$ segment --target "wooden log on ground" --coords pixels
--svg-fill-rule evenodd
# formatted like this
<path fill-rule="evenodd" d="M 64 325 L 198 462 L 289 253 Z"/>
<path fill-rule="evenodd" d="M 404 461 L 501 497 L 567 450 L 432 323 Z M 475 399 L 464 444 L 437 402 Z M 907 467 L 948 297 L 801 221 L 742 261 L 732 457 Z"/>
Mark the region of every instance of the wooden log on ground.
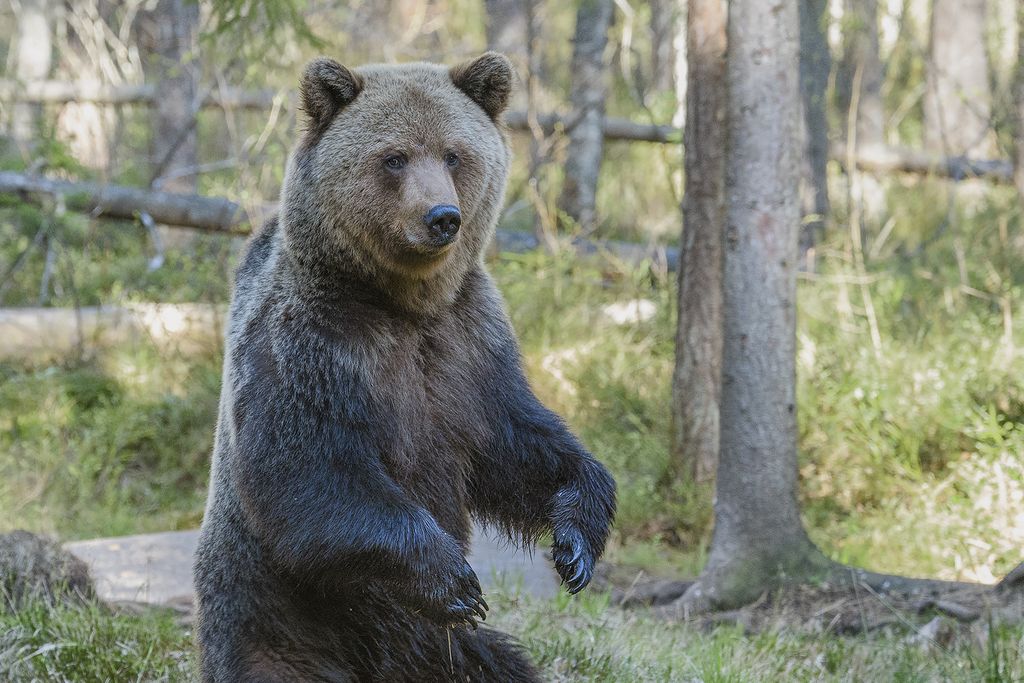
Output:
<path fill-rule="evenodd" d="M 682 130 L 669 125 L 648 124 L 640 123 L 620 118 L 605 118 L 601 126 L 605 140 L 616 140 L 659 143 L 682 143 Z M 553 113 L 539 114 L 537 123 L 546 136 L 569 129 L 573 124 L 569 117 Z M 531 131 L 526 111 L 508 111 L 504 116 L 505 123 L 511 130 Z"/>
<path fill-rule="evenodd" d="M 159 192 L 121 186 L 63 181 L 9 172 L 0 172 L 0 195 L 12 195 L 40 205 L 47 197 L 63 196 L 66 209 L 100 217 L 133 220 L 143 213 L 148 214 L 155 222 L 171 226 L 211 231 L 244 234 L 276 211 L 276 205 L 264 205 L 258 215 L 248 215 L 237 203 L 225 198 Z M 659 247 L 616 241 L 578 240 L 565 245 L 582 255 L 606 254 L 632 266 L 649 259 L 654 267 L 670 271 L 676 267 L 679 252 L 673 247 Z M 540 246 L 535 236 L 528 233 L 499 230 L 495 239 L 498 251 L 523 252 L 534 250 Z"/>
<path fill-rule="evenodd" d="M 15 195 L 26 201 L 38 204 L 46 197 L 62 196 L 67 209 L 96 216 L 132 220 L 146 212 L 156 223 L 212 231 L 234 231 L 243 228 L 248 218 L 237 204 L 227 199 L 144 190 L 125 186 L 63 181 L 11 172 L 0 172 L 0 194 Z"/>
<path fill-rule="evenodd" d="M 225 305 L 192 303 L 184 304 L 137 303 L 128 305 L 73 308 L 0 308 L 0 358 L 61 358 L 84 348 L 106 347 L 147 341 L 162 350 L 188 352 L 218 348 L 221 341 L 226 311 Z"/>
<path fill-rule="evenodd" d="M 862 171 L 879 174 L 902 173 L 933 176 L 952 179 L 957 181 L 975 178 L 1000 183 L 1013 183 L 1013 164 L 1009 160 L 997 159 L 992 160 L 972 159 L 965 157 L 945 157 L 910 148 L 879 145 L 859 146 L 855 155 L 856 165 Z M 845 145 L 837 144 L 832 147 L 831 156 L 845 166 L 847 157 Z"/>
<path fill-rule="evenodd" d="M 145 84 L 111 85 L 85 82 L 39 81 L 22 84 L 9 80 L 0 80 L 0 100 L 34 104 L 65 104 L 73 102 L 85 102 L 104 105 L 124 105 L 139 104 L 147 106 L 154 104 L 156 90 L 154 86 Z M 258 110 L 271 109 L 275 95 L 274 91 L 264 90 L 249 91 L 237 88 L 215 88 L 206 95 L 203 102 L 203 107 L 213 107 Z"/>

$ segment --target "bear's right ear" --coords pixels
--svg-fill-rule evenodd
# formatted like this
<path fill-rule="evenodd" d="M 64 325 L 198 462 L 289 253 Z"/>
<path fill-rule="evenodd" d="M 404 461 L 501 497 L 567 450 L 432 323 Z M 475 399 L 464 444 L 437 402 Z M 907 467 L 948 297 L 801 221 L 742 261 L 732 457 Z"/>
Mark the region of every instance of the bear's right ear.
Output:
<path fill-rule="evenodd" d="M 300 92 L 302 108 L 310 118 L 314 125 L 321 125 L 332 118 L 340 109 L 351 102 L 356 97 L 363 87 L 362 79 L 340 63 L 330 58 L 321 57 L 312 61 L 306 68 L 301 79 Z"/>
<path fill-rule="evenodd" d="M 497 52 L 487 52 L 476 59 L 451 68 L 450 75 L 453 83 L 483 109 L 491 119 L 496 119 L 507 107 L 514 79 L 514 70 L 507 57 Z"/>

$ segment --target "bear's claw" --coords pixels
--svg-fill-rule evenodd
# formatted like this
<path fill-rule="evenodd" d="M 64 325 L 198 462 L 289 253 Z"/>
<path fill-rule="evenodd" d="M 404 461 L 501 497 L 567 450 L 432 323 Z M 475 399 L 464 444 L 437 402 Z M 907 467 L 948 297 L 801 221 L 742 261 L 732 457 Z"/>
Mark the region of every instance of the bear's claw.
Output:
<path fill-rule="evenodd" d="M 592 577 L 592 572 L 594 561 L 592 555 L 578 530 L 570 528 L 556 533 L 552 551 L 552 556 L 563 585 L 567 585 L 567 589 L 570 594 L 576 594 L 589 584 Z"/>

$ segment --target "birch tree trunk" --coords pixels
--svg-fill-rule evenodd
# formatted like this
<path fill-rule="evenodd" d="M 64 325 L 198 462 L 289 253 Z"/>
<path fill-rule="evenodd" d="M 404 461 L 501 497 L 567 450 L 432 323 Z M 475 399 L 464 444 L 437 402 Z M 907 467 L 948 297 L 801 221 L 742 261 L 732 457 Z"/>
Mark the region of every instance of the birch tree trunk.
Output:
<path fill-rule="evenodd" d="M 652 73 L 650 86 L 655 90 L 666 91 L 674 88 L 675 44 L 677 28 L 683 16 L 685 4 L 684 0 L 650 0 L 651 68 Z"/>
<path fill-rule="evenodd" d="M 160 0 L 154 9 L 141 17 L 141 36 L 151 60 L 150 78 L 154 81 L 157 90 L 153 110 L 151 150 L 153 168 L 152 179 L 156 189 L 174 192 L 190 193 L 196 191 L 196 175 L 189 171 L 198 165 L 196 128 L 198 68 L 197 41 L 199 14 L 199 4 L 188 0 Z"/>
<path fill-rule="evenodd" d="M 719 405 L 721 386 L 722 337 L 722 241 L 725 228 L 726 11 L 722 0 L 690 0 L 687 16 L 688 94 L 684 138 L 685 184 L 683 206 L 683 226 L 678 274 L 678 317 L 676 337 L 676 361 L 672 387 L 673 405 L 672 415 L 671 474 L 702 485 L 713 481 L 719 458 Z"/>
<path fill-rule="evenodd" d="M 795 351 L 797 234 L 800 216 L 798 196 L 799 162 L 797 131 L 800 109 L 797 0 L 730 0 L 728 19 L 726 208 L 727 225 L 724 243 L 723 311 L 724 327 L 720 446 L 714 530 L 706 569 L 684 598 L 724 608 L 744 604 L 783 581 L 800 581 L 828 570 L 832 566 L 808 539 L 800 518 L 797 495 L 797 448 Z"/>
<path fill-rule="evenodd" d="M 525 78 L 528 70 L 528 24 L 530 13 L 530 4 L 535 0 L 484 0 L 487 45 L 488 49 L 503 53 L 511 60 L 520 78 Z M 526 96 L 524 88 L 517 88 L 513 90 L 511 108 L 520 109 L 525 108 Z"/>
<path fill-rule="evenodd" d="M 930 54 L 927 65 L 924 107 L 926 144 L 934 151 L 949 156 L 963 155 L 981 158 L 994 155 L 994 142 L 990 126 L 992 105 L 985 32 L 986 0 L 934 0 L 932 9 Z"/>
<path fill-rule="evenodd" d="M 856 107 L 856 141 L 858 146 L 875 146 L 884 142 L 884 110 L 881 92 L 884 76 L 879 50 L 878 9 L 877 0 L 845 0 L 844 33 L 845 40 L 842 67 L 838 75 L 841 110 L 848 115 L 842 120 L 847 121 L 851 107 Z M 844 135 L 850 132 L 844 129 Z"/>
<path fill-rule="evenodd" d="M 1019 3 L 1017 7 L 1017 57 L 1013 85 L 1014 111 L 1016 128 L 1014 139 L 1014 180 L 1020 199 L 1024 202 L 1024 3 Z"/>
<path fill-rule="evenodd" d="M 829 148 L 826 100 L 832 61 L 827 36 L 828 0 L 802 0 L 799 4 L 800 44 L 800 77 L 802 108 L 803 155 L 802 164 L 801 201 L 803 218 L 800 234 L 800 250 L 802 254 L 814 247 L 824 230 L 825 220 L 830 210 L 827 171 Z"/>
<path fill-rule="evenodd" d="M 577 12 L 572 63 L 572 78 L 570 94 L 574 124 L 570 129 L 562 190 L 557 206 L 586 234 L 592 233 L 596 226 L 596 196 L 603 151 L 603 137 L 602 128 L 608 84 L 608 65 L 605 59 L 605 50 L 614 10 L 613 0 L 581 0 Z"/>
<path fill-rule="evenodd" d="M 15 78 L 22 84 L 43 80 L 49 77 L 52 61 L 51 9 L 49 0 L 21 0 L 17 15 L 17 38 L 15 60 Z M 39 136 L 39 119 L 42 107 L 34 104 L 18 104 L 12 108 L 11 131 L 13 139 L 21 145 L 28 145 Z"/>

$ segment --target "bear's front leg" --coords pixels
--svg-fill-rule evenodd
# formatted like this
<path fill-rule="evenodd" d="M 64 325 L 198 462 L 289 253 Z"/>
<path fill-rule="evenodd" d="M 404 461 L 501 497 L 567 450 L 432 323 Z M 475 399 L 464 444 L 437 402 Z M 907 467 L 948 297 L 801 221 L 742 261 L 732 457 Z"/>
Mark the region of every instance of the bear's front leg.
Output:
<path fill-rule="evenodd" d="M 592 578 L 595 562 L 603 551 L 614 515 L 615 485 L 609 473 L 587 453 L 579 458 L 580 472 L 576 478 L 559 488 L 550 501 L 550 519 L 553 536 L 552 555 L 555 567 L 571 595 L 575 594 L 588 585 Z"/>
<path fill-rule="evenodd" d="M 464 623 L 476 629 L 476 619 L 484 620 L 489 607 L 483 597 L 482 589 L 477 576 L 463 555 L 461 549 L 455 539 L 442 530 L 433 540 L 429 547 L 412 548 L 404 565 L 412 568 L 408 575 L 396 577 L 387 583 L 395 590 L 397 600 L 441 626 L 454 626 Z"/>
<path fill-rule="evenodd" d="M 571 593 L 577 593 L 591 581 L 595 562 L 603 551 L 615 513 L 615 483 L 608 471 L 585 449 L 556 415 L 541 405 L 520 379 L 517 393 L 505 391 L 504 396 L 515 398 L 496 404 L 489 414 L 493 440 L 477 453 L 469 488 L 473 511 L 479 518 L 509 532 L 513 539 L 526 545 L 532 544 L 540 535 L 549 532 L 553 534 L 553 557 L 556 568 Z"/>

